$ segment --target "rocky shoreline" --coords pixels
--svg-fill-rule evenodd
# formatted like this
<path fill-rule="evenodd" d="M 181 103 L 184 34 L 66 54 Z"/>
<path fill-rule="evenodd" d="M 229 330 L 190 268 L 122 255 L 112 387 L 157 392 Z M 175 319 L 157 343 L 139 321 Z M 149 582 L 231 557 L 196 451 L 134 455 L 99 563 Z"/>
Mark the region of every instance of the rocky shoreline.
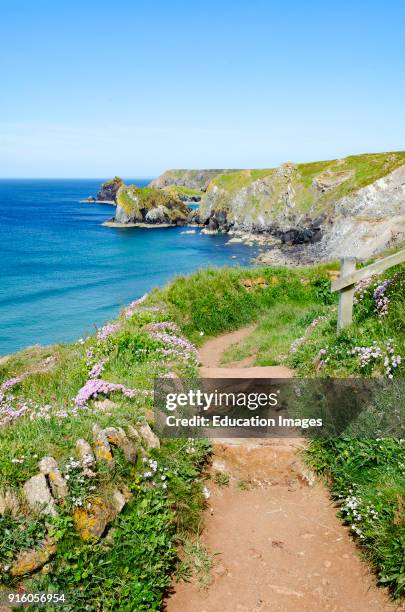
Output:
<path fill-rule="evenodd" d="M 172 224 L 164 223 L 154 223 L 156 224 L 149 223 L 145 223 L 141 222 L 135 223 L 127 222 L 129 223 L 121 223 L 112 219 L 102 223 L 103 226 L 113 228 L 125 229 L 130 228 L 152 229 L 156 229 L 169 228 L 174 226 Z"/>

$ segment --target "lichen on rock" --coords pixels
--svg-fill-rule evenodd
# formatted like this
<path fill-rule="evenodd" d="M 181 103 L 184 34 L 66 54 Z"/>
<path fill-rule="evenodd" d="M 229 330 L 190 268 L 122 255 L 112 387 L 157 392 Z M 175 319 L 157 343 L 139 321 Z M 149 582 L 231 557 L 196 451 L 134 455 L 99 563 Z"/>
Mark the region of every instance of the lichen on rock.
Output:
<path fill-rule="evenodd" d="M 135 464 L 137 459 L 137 449 L 135 445 L 127 436 L 125 432 L 122 428 L 108 427 L 104 431 L 110 444 L 114 445 L 121 449 L 124 455 L 128 462 Z"/>
<path fill-rule="evenodd" d="M 95 424 L 94 423 L 92 431 L 93 431 L 94 449 L 95 455 L 97 459 L 107 464 L 111 469 L 114 468 L 115 464 L 110 445 L 107 437 L 104 431 L 99 425 Z"/>
<path fill-rule="evenodd" d="M 44 566 L 48 562 L 50 558 L 56 551 L 56 545 L 54 540 L 51 536 L 47 536 L 43 544 L 39 549 L 23 551 L 19 553 L 10 570 L 10 574 L 15 577 L 18 577 L 30 574 Z"/>
<path fill-rule="evenodd" d="M 85 541 L 100 538 L 104 532 L 108 523 L 112 521 L 119 512 L 117 504 L 117 500 L 110 502 L 99 495 L 87 501 L 86 507 L 79 507 L 74 510 L 73 519 L 77 530 L 81 538 Z"/>

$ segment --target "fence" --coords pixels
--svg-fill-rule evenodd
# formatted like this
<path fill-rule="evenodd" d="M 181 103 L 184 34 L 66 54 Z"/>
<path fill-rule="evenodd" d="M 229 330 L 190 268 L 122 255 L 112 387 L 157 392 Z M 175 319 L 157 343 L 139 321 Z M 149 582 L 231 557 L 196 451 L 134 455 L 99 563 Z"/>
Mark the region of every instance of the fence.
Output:
<path fill-rule="evenodd" d="M 363 279 L 382 272 L 391 267 L 405 261 L 405 249 L 385 258 L 379 260 L 361 269 L 356 270 L 356 258 L 342 258 L 340 277 L 332 283 L 331 291 L 339 291 L 338 321 L 337 326 L 338 332 L 352 323 L 353 307 L 354 289 L 357 282 Z"/>

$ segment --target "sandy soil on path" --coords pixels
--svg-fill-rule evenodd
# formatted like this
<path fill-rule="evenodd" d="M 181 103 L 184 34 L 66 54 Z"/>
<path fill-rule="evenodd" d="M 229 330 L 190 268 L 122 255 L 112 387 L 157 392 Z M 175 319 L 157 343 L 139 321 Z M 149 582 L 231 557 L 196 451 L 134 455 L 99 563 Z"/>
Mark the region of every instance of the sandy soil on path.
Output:
<path fill-rule="evenodd" d="M 215 560 L 210 586 L 204 591 L 199 588 L 197 581 L 174 584 L 173 593 L 166 603 L 168 612 L 299 612 L 314 612 L 326 610 L 336 612 L 378 612 L 398 610 L 397 606 L 389 601 L 387 591 L 376 587 L 374 577 L 359 556 L 359 552 L 347 529 L 336 516 L 336 509 L 330 501 L 326 488 L 302 462 L 300 452 L 305 443 L 300 439 L 237 439 L 215 441 L 211 473 L 225 472 L 230 476 L 229 486 L 218 486 L 212 479 L 207 482 L 210 493 L 201 540 Z M 207 342 L 200 352 L 202 371 L 207 377 L 210 371 L 219 376 L 221 352 L 250 333 L 251 327 Z M 277 368 L 269 368 L 267 376 L 282 376 Z M 234 377 L 240 376 L 238 364 L 234 364 Z M 292 372 L 285 368 L 285 376 L 291 376 Z"/>

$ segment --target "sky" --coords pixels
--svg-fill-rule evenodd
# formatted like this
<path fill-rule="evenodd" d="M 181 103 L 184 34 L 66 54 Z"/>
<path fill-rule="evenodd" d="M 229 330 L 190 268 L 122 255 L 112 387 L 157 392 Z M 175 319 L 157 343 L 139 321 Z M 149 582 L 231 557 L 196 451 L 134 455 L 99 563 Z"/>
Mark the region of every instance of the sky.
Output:
<path fill-rule="evenodd" d="M 405 50 L 405 4 L 404 0 L 327 2 L 306 0 L 273 1 L 123 0 L 0 0 L 0 87 L 0 177 L 154 177 L 169 168 L 269 168 L 286 161 L 299 162 L 332 159 L 352 154 L 405 149 L 404 78 Z"/>

